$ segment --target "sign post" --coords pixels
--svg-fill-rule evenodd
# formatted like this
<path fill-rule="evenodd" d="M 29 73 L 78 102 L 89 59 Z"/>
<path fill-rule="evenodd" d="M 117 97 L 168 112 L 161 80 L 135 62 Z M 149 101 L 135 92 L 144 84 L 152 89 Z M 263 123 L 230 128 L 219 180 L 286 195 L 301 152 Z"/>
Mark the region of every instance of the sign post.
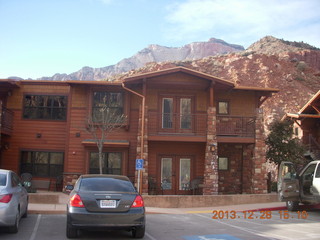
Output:
<path fill-rule="evenodd" d="M 138 186 L 137 186 L 139 194 L 141 194 L 142 191 L 140 190 L 142 190 L 140 186 L 141 185 L 140 182 L 140 177 L 141 173 L 140 173 L 143 168 L 144 162 L 144 160 L 142 159 L 136 159 L 136 170 L 138 170 Z"/>

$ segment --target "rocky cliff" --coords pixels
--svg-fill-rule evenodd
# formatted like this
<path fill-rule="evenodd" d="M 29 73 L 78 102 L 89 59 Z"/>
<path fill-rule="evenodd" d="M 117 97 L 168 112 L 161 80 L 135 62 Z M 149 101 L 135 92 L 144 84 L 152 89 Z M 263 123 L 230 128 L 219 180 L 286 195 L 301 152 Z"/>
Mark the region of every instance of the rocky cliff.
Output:
<path fill-rule="evenodd" d="M 213 75 L 224 79 L 233 81 L 237 85 L 277 88 L 281 91 L 266 101 L 263 105 L 266 127 L 275 118 L 280 118 L 287 112 L 297 112 L 320 88 L 320 50 L 304 43 L 300 43 L 289 42 L 268 36 L 251 45 L 247 50 L 240 52 L 208 57 L 201 59 L 189 61 L 150 63 L 144 67 L 137 70 L 133 70 L 124 74 L 116 76 L 113 80 L 118 80 L 124 77 L 146 72 L 159 70 L 176 66 L 182 66 Z"/>
<path fill-rule="evenodd" d="M 177 61 L 188 60 L 194 60 L 216 55 L 242 51 L 245 49 L 241 46 L 227 43 L 222 40 L 212 38 L 207 42 L 196 42 L 180 47 L 166 47 L 158 45 L 151 45 L 145 48 L 130 58 L 126 58 L 117 63 L 117 64 L 101 68 L 84 67 L 79 71 L 69 74 L 60 74 L 58 73 L 51 77 L 42 77 L 41 80 L 95 80 L 108 79 L 113 75 L 122 73 L 145 66 L 147 63 L 152 62 Z"/>

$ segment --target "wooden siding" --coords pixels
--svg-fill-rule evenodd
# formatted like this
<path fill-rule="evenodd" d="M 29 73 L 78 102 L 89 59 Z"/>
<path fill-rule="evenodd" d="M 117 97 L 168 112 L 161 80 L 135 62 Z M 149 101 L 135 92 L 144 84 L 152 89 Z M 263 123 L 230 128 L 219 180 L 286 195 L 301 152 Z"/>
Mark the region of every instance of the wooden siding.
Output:
<path fill-rule="evenodd" d="M 229 115 L 238 116 L 248 116 L 250 117 L 255 116 L 256 106 L 257 105 L 256 100 L 255 94 L 254 92 L 246 91 L 229 91 L 227 92 L 216 92 L 216 94 L 215 98 L 216 102 L 221 100 L 224 101 L 228 101 L 229 103 L 230 111 Z"/>
<path fill-rule="evenodd" d="M 37 86 L 35 82 L 34 84 L 28 85 L 23 84 L 22 83 L 21 88 L 15 89 L 13 90 L 12 95 L 8 97 L 7 106 L 7 108 L 12 109 L 22 109 L 23 107 L 23 98 L 24 94 L 39 94 L 46 95 L 46 94 L 50 95 L 54 94 L 55 95 L 68 95 L 69 91 L 69 86 L 62 84 L 64 85 L 52 85 L 38 84 Z"/>
<path fill-rule="evenodd" d="M 5 168 L 12 169 L 19 173 L 20 171 L 20 152 L 23 150 L 50 151 L 58 151 L 65 152 L 65 141 L 67 132 L 66 129 L 66 121 L 50 121 L 28 120 L 22 119 L 22 110 L 15 110 L 13 124 L 14 126 L 8 150 L 2 152 L 3 159 L 10 159 L 10 161 L 2 161 L 2 167 Z M 41 136 L 39 139 L 36 135 L 40 132 Z"/>

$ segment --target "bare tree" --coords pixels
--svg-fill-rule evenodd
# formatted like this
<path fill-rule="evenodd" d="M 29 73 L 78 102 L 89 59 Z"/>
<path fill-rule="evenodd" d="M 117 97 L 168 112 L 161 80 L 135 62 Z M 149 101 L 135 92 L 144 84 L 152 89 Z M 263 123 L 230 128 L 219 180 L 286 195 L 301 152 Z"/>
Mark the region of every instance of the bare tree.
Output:
<path fill-rule="evenodd" d="M 104 143 L 107 139 L 110 133 L 116 131 L 125 126 L 127 117 L 123 114 L 119 114 L 118 112 L 111 108 L 104 106 L 97 111 L 92 114 L 92 116 L 88 117 L 86 124 L 86 131 L 90 133 L 93 137 L 96 144 L 98 148 L 99 164 L 99 173 L 102 174 L 103 172 L 104 157 L 103 150 Z"/>

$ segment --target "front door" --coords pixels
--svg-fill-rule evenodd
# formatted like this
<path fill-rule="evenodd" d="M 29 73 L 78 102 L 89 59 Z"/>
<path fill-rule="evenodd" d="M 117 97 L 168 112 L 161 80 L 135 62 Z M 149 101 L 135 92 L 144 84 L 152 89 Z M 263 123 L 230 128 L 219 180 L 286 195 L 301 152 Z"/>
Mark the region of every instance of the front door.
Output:
<path fill-rule="evenodd" d="M 190 192 L 190 178 L 192 174 L 192 158 L 189 156 L 160 156 L 160 171 L 159 178 L 161 186 L 162 191 L 164 195 L 189 194 Z"/>

